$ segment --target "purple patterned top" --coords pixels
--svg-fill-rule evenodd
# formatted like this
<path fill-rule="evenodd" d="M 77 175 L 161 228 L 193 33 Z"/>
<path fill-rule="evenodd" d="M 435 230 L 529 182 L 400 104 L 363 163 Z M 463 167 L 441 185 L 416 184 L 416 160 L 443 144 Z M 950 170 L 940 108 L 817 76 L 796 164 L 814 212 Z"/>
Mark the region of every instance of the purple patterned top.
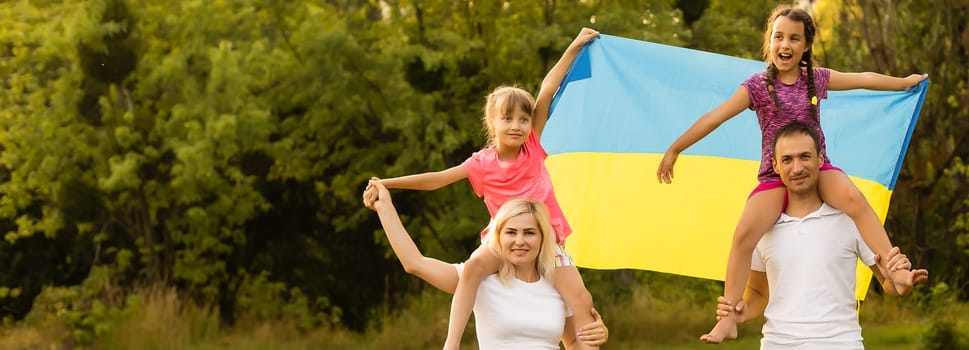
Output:
<path fill-rule="evenodd" d="M 766 72 L 756 73 L 741 84 L 747 89 L 751 102 L 750 109 L 756 112 L 762 133 L 762 158 L 758 178 L 759 182 L 779 181 L 780 177 L 773 169 L 771 161 L 773 157 L 773 136 L 780 128 L 795 120 L 815 129 L 820 137 L 821 150 L 825 153 L 825 164 L 831 164 L 827 156 L 825 138 L 819 122 L 809 112 L 810 99 L 807 95 L 807 72 L 803 70 L 796 83 L 788 85 L 775 78 L 775 89 L 783 113 L 778 113 L 769 94 L 765 80 Z M 830 70 L 826 68 L 814 68 L 814 81 L 819 102 L 816 108 L 820 116 L 820 99 L 827 99 L 827 88 L 830 76 Z"/>

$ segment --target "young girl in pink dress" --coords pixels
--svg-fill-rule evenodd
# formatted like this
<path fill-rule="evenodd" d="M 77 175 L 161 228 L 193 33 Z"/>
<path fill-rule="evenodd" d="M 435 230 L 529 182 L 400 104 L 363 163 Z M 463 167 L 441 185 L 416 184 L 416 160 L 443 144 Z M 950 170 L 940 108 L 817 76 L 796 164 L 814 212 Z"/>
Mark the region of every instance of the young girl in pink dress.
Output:
<path fill-rule="evenodd" d="M 390 189 L 434 190 L 465 178 L 469 180 L 476 194 L 483 197 L 492 218 L 504 202 L 512 198 L 523 197 L 543 202 L 549 210 L 558 245 L 553 285 L 574 314 L 575 324 L 589 324 L 593 322 L 592 297 L 585 287 L 574 262 L 564 249 L 565 238 L 572 232 L 555 198 L 550 177 L 544 163 L 547 154 L 539 142 L 547 120 L 551 101 L 569 68 L 584 45 L 600 33 L 584 27 L 543 80 L 537 99 L 522 89 L 505 86 L 497 88 L 487 97 L 483 119 L 489 134 L 488 146 L 473 154 L 463 164 L 445 170 L 380 180 L 381 184 Z M 474 305 L 478 286 L 484 278 L 498 271 L 498 259 L 483 245 L 474 251 L 465 265 L 453 297 L 445 349 L 457 349 Z M 365 200 L 377 194 L 371 185 L 364 193 Z M 483 243 L 488 241 L 491 224 L 482 233 Z M 583 343 L 579 347 L 589 346 Z"/>

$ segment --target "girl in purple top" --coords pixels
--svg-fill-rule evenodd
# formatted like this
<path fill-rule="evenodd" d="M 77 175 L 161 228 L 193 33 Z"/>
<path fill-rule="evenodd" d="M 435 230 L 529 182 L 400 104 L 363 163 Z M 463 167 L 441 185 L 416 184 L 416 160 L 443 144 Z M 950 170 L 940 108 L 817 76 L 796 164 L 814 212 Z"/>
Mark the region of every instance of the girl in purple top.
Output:
<path fill-rule="evenodd" d="M 762 160 L 758 178 L 760 183 L 751 193 L 735 230 L 727 266 L 724 296 L 734 306 L 741 298 L 750 269 L 752 252 L 760 238 L 773 226 L 783 209 L 786 191 L 778 176 L 772 169 L 772 138 L 777 129 L 795 120 L 814 127 L 820 136 L 821 149 L 824 156 L 825 145 L 819 119 L 819 100 L 827 97 L 827 90 L 867 89 L 872 90 L 902 90 L 910 88 L 925 79 L 926 75 L 912 74 L 905 78 L 897 78 L 870 72 L 860 73 L 844 73 L 814 66 L 811 47 L 816 34 L 816 28 L 810 15 L 805 11 L 790 5 L 781 5 L 774 9 L 766 24 L 763 47 L 764 58 L 768 64 L 766 71 L 748 78 L 728 100 L 699 119 L 668 148 L 657 170 L 657 177 L 660 182 L 670 183 L 673 177 L 673 166 L 680 153 L 707 135 L 724 122 L 748 108 L 756 111 L 762 132 Z M 819 184 L 820 195 L 826 203 L 847 213 L 853 220 L 869 248 L 880 256 L 888 256 L 891 243 L 877 215 L 847 175 L 831 165 L 826 156 Z M 718 343 L 725 338 L 736 338 L 736 325 L 730 317 L 721 319 L 711 332 L 700 337 L 703 342 Z M 911 270 L 894 270 L 889 277 L 900 292 L 906 292 L 915 284 Z"/>

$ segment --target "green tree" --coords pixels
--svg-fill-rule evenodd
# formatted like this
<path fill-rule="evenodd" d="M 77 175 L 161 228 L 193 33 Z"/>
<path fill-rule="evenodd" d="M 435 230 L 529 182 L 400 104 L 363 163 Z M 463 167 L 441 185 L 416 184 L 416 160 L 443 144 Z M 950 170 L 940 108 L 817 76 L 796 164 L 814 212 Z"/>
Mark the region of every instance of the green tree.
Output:
<path fill-rule="evenodd" d="M 879 1 L 856 0 L 839 4 L 831 3 L 818 6 L 816 15 L 821 26 L 822 39 L 819 57 L 826 66 L 845 71 L 874 71 L 901 77 L 913 73 L 928 73 L 931 84 L 896 186 L 886 225 L 893 241 L 912 257 L 915 265 L 930 269 L 930 285 L 937 281 L 948 283 L 960 297 L 969 297 L 969 224 L 969 181 L 965 160 L 969 152 L 969 114 L 966 107 L 969 103 L 969 74 L 964 63 L 969 56 L 969 31 L 964 24 L 969 20 L 969 5 L 955 2 L 940 6 L 934 2 L 916 1 L 894 3 Z"/>
<path fill-rule="evenodd" d="M 79 266 L 111 264 L 121 284 L 172 284 L 198 302 L 219 304 L 224 318 L 232 320 L 240 294 L 252 292 L 247 278 L 267 270 L 272 278 L 306 290 L 314 310 L 326 317 L 347 308 L 346 321 L 362 328 L 369 308 L 381 301 L 380 289 L 344 282 L 380 263 L 382 256 L 369 235 L 353 235 L 349 228 L 369 218 L 358 203 L 357 190 L 364 182 L 363 168 L 355 160 L 367 158 L 370 135 L 382 132 L 370 126 L 376 113 L 392 114 L 390 107 L 413 111 L 411 95 L 382 80 L 394 74 L 385 57 L 368 51 L 369 45 L 386 37 L 379 27 L 369 34 L 372 42 L 360 45 L 340 16 L 366 14 L 367 5 L 342 14 L 329 5 L 242 1 L 142 2 L 136 11 L 121 0 L 11 3 L 2 6 L 10 25 L 2 46 L 11 58 L 3 61 L 4 86 L 1 155 L 5 177 L 0 186 L 0 216 L 10 228 L 5 235 L 12 249 L 37 261 L 48 253 L 22 250 L 32 237 L 47 237 L 71 249 L 61 258 Z M 393 96 L 389 101 L 366 100 L 369 94 Z M 50 283 L 26 281 L 10 281 L 22 287 Z M 352 270 L 353 258 L 368 262 Z"/>
<path fill-rule="evenodd" d="M 766 19 L 774 7 L 780 2 L 776 0 L 740 1 L 733 1 L 711 0 L 709 6 L 692 26 L 693 36 L 691 41 L 686 46 L 690 48 L 756 60 L 762 60 L 762 45 Z"/>
<path fill-rule="evenodd" d="M 3 314 L 21 317 L 28 312 L 34 296 L 46 285 L 77 284 L 84 278 L 95 254 L 90 227 L 84 221 L 97 213 L 97 197 L 84 182 L 90 180 L 77 165 L 64 159 L 71 158 L 89 168 L 91 147 L 79 146 L 82 126 L 71 125 L 72 117 L 77 115 L 74 108 L 81 97 L 76 87 L 81 85 L 81 76 L 73 63 L 62 53 L 75 51 L 74 43 L 65 37 L 65 28 L 61 24 L 79 10 L 79 6 L 64 6 L 48 9 L 45 2 L 29 3 L 6 3 L 0 7 L 0 19 L 5 29 L 0 36 L 0 74 L 3 86 L 0 90 L 0 147 L 0 226 L 3 230 L 4 240 L 0 245 L 0 268 L 3 272 L 0 287 L 9 292 L 0 294 Z"/>
<path fill-rule="evenodd" d="M 5 81 L 0 160 L 0 218 L 6 227 L 9 272 L 35 265 L 58 266 L 41 279 L 13 278 L 5 281 L 27 305 L 40 286 L 51 283 L 77 284 L 91 265 L 108 265 L 121 285 L 165 284 L 178 286 L 190 299 L 218 305 L 224 318 L 231 322 L 239 305 L 264 286 L 260 275 L 292 287 L 286 294 L 308 296 L 310 312 L 340 316 L 350 327 L 363 328 L 375 309 L 392 305 L 426 286 L 402 272 L 383 244 L 375 217 L 359 204 L 359 194 L 369 175 L 393 176 L 439 169 L 458 164 L 484 143 L 479 121 L 484 94 L 499 84 L 516 84 L 535 92 L 544 74 L 581 26 L 600 26 L 605 32 L 677 44 L 685 35 L 671 1 L 546 3 L 352 1 L 285 3 L 245 0 L 212 3 L 203 1 L 142 1 L 136 7 L 123 0 L 71 1 L 5 2 L 3 47 L 9 58 L 0 65 Z M 431 193 L 401 193 L 396 198 L 414 237 L 429 254 L 453 261 L 464 259 L 477 244 L 477 234 L 488 218 L 484 207 L 465 182 Z M 56 244 L 63 250 L 34 250 L 37 244 Z"/>

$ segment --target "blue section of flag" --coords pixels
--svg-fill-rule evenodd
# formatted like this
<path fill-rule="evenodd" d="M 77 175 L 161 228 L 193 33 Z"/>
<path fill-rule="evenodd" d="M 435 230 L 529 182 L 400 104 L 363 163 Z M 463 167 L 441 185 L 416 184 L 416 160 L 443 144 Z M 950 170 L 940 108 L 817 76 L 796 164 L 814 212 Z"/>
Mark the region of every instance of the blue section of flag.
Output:
<path fill-rule="evenodd" d="M 729 98 L 746 78 L 764 69 L 764 62 L 606 35 L 601 35 L 582 50 L 555 98 L 549 123 L 541 141 L 550 155 L 573 152 L 664 153 L 667 147 L 701 116 Z M 834 164 L 851 175 L 871 180 L 893 189 L 923 99 L 928 87 L 926 81 L 908 91 L 879 92 L 863 90 L 831 91 L 827 100 L 822 101 L 822 126 L 827 139 L 828 155 Z M 760 130 L 754 112 L 746 110 L 682 153 L 698 155 L 760 161 Z"/>

